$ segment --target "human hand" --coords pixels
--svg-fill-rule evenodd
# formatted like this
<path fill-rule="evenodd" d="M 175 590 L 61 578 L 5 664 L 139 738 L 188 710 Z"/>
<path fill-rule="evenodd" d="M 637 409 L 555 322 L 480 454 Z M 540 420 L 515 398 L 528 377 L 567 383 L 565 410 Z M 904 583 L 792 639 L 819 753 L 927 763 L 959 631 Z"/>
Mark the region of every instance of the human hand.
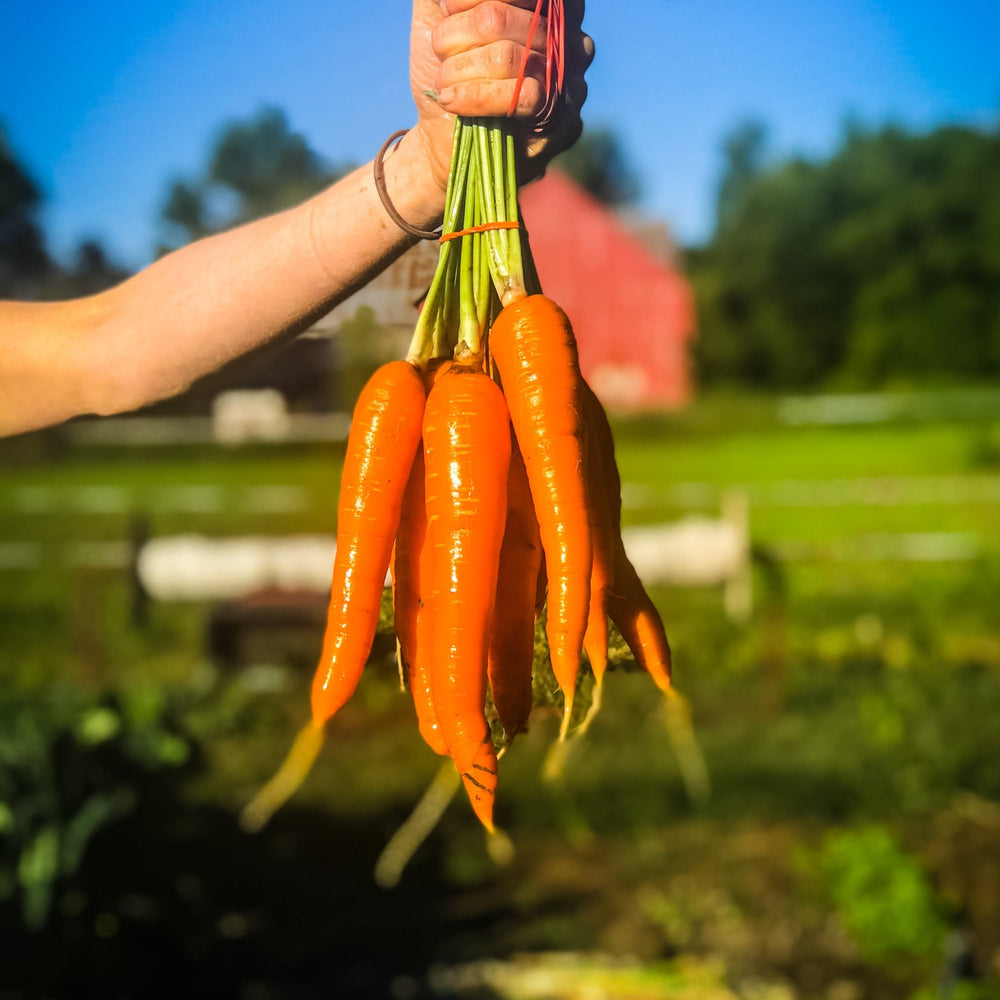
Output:
<path fill-rule="evenodd" d="M 410 79 L 419 122 L 408 138 L 421 143 L 434 179 L 445 190 L 450 162 L 454 116 L 506 116 L 513 98 L 525 48 L 530 50 L 516 111 L 521 133 L 520 146 L 525 163 L 524 180 L 540 174 L 549 160 L 577 140 L 582 128 L 580 113 L 587 91 L 584 74 L 594 55 L 593 41 L 582 32 L 583 0 L 565 0 L 566 26 L 566 72 L 563 101 L 551 122 L 537 133 L 531 125 L 545 103 L 545 23 L 542 19 L 532 38 L 528 38 L 535 0 L 414 0 L 411 36 Z"/>

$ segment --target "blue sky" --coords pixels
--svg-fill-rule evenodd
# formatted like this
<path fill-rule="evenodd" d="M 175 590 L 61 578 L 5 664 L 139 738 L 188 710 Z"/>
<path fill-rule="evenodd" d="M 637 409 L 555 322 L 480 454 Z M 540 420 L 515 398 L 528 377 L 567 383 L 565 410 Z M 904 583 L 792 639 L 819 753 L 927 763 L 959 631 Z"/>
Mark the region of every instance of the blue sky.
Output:
<path fill-rule="evenodd" d="M 250 115 L 263 104 L 279 105 L 319 151 L 334 161 L 367 161 L 387 134 L 412 122 L 406 63 L 409 5 L 405 0 L 281 0 L 111 0 L 90 4 L 33 0 L 5 13 L 0 41 L 0 117 L 13 147 L 47 195 L 43 219 L 53 250 L 64 253 L 84 236 L 103 239 L 115 259 L 136 266 L 151 259 L 159 210 L 169 177 L 198 171 L 220 122 Z M 882 0 L 761 0 L 739 4 L 720 0 L 589 0 L 585 25 L 598 44 L 584 121 L 617 130 L 643 181 L 643 209 L 669 222 L 684 242 L 697 242 L 709 233 L 723 137 L 740 120 L 753 116 L 768 124 L 775 154 L 823 155 L 834 148 L 849 117 L 871 127 L 890 120 L 920 130 L 948 121 L 996 128 L 1000 119 L 1000 4 L 995 0 Z"/>

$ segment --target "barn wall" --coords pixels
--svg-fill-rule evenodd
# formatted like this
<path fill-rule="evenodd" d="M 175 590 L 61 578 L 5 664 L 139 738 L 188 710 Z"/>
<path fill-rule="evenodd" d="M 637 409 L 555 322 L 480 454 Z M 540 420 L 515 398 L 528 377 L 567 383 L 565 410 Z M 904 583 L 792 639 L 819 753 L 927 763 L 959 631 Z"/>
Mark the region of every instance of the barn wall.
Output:
<path fill-rule="evenodd" d="M 616 216 L 558 171 L 550 171 L 545 178 L 522 191 L 522 210 L 543 288 L 566 309 L 577 335 L 583 372 L 606 405 L 620 408 L 678 406 L 690 399 L 692 386 L 688 357 L 689 343 L 695 332 L 693 300 L 688 281 L 666 260 L 656 257 Z"/>

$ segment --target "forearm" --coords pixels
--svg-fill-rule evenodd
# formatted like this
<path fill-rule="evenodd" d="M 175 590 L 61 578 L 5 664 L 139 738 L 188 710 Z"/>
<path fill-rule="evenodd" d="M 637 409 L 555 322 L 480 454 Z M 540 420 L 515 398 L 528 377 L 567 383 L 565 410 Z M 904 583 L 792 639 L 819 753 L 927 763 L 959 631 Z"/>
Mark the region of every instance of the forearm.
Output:
<path fill-rule="evenodd" d="M 298 332 L 381 270 L 413 242 L 387 215 L 378 196 L 369 164 L 300 207 L 192 245 L 166 257 L 114 289 L 89 298 L 63 303 L 0 303 L 0 435 L 18 433 L 84 414 L 125 412 L 175 394 L 235 358 Z M 414 0 L 411 36 L 410 83 L 417 110 L 417 123 L 385 161 L 388 194 L 405 220 L 423 229 L 434 228 L 443 209 L 454 115 L 473 117 L 505 115 L 517 93 L 516 116 L 531 121 L 544 103 L 546 32 L 523 0 Z M 541 138 L 535 136 L 525 149 L 535 169 L 580 133 L 579 109 L 587 90 L 582 76 L 594 49 L 580 27 L 583 0 L 567 0 L 572 41 L 568 46 L 566 96 L 558 122 Z"/>
<path fill-rule="evenodd" d="M 188 246 L 165 257 L 117 287 L 82 302 L 21 306 L 0 320 L 0 400 L 0 433 L 15 433 L 90 412 L 106 414 L 131 410 L 185 390 L 194 380 L 276 339 L 291 337 L 363 284 L 414 242 L 388 218 L 376 192 L 369 163 L 303 205 Z M 407 220 L 426 228 L 437 223 L 444 198 L 438 183 L 428 176 L 419 149 L 410 148 L 409 137 L 385 158 L 386 185 L 394 203 Z M 19 317 L 37 329 L 40 316 L 50 328 L 49 337 L 16 337 Z"/>

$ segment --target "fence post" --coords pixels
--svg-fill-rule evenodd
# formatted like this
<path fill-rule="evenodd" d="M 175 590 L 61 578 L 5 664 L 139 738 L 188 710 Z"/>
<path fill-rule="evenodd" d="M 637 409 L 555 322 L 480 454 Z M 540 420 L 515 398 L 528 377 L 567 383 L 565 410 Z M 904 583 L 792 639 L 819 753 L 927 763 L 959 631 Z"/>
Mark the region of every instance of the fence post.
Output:
<path fill-rule="evenodd" d="M 749 524 L 749 503 L 746 491 L 734 488 L 723 491 L 721 498 L 721 519 L 733 528 L 739 540 L 740 556 L 736 570 L 724 580 L 723 595 L 725 613 L 731 621 L 745 623 L 750 619 L 753 609 L 752 578 Z"/>

